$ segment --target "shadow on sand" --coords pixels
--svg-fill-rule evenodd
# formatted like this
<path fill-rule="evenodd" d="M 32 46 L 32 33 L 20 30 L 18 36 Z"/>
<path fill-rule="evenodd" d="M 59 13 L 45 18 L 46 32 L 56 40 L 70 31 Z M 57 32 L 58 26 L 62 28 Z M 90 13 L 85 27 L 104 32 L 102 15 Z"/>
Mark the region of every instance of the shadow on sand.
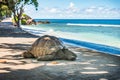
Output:
<path fill-rule="evenodd" d="M 0 44 L 0 48 L 9 49 L 16 51 L 21 50 L 26 50 L 33 44 L 18 44 L 20 43 L 16 44 L 5 43 L 1 43 L 3 44 Z"/>
<path fill-rule="evenodd" d="M 35 35 L 34 35 L 27 32 L 23 30 L 21 30 L 17 28 L 0 28 L 0 37 L 17 37 L 18 39 L 18 37 L 22 38 L 20 37 L 24 38 L 22 37 L 29 38 L 35 38 L 40 37 Z"/>

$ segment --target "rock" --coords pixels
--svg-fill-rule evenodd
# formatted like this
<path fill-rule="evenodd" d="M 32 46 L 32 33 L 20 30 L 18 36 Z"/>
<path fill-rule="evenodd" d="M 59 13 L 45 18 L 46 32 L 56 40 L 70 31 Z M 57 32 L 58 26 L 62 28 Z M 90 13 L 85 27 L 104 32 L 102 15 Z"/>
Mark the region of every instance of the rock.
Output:
<path fill-rule="evenodd" d="M 50 24 L 50 22 L 48 21 L 40 21 L 36 22 L 36 24 Z"/>

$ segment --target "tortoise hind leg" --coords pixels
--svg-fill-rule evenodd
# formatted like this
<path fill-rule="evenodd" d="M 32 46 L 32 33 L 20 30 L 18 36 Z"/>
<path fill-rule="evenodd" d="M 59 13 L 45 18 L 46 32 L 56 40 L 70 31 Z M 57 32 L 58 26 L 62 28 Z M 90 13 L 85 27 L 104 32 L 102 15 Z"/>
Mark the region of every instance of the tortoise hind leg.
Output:
<path fill-rule="evenodd" d="M 34 57 L 31 53 L 27 52 L 24 52 L 22 55 L 22 57 L 27 58 L 34 58 Z"/>

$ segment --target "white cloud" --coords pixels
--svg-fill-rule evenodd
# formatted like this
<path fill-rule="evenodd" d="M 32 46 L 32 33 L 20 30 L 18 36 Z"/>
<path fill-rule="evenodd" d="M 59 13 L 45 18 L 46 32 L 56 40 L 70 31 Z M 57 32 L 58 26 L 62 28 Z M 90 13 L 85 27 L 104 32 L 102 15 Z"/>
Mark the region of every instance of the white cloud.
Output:
<path fill-rule="evenodd" d="M 57 8 L 52 8 L 48 10 L 50 11 L 49 12 L 53 13 L 57 13 L 58 12 Z"/>
<path fill-rule="evenodd" d="M 83 10 L 84 12 L 90 14 L 88 13 L 93 13 L 97 11 L 97 7 L 93 6 L 86 8 Z"/>
<path fill-rule="evenodd" d="M 85 11 L 88 13 L 92 13 L 94 10 L 91 8 L 87 8 Z"/>
<path fill-rule="evenodd" d="M 60 13 L 62 11 L 58 8 L 54 7 L 50 8 L 46 7 L 47 8 L 40 8 L 42 9 L 38 12 L 45 14 L 43 13 L 47 13 L 50 14 L 48 13 L 53 14 Z"/>
<path fill-rule="evenodd" d="M 103 7 L 97 6 L 99 7 L 93 7 L 85 8 L 83 11 L 84 13 L 89 14 L 98 14 L 100 15 L 103 14 L 101 15 L 105 14 L 103 15 L 108 14 L 112 14 L 119 13 L 120 11 L 120 9 L 113 8 Z"/>
<path fill-rule="evenodd" d="M 75 4 L 72 2 L 70 2 L 69 7 L 70 8 L 74 8 Z"/>
<path fill-rule="evenodd" d="M 64 10 L 65 13 L 70 14 L 74 14 L 79 12 L 80 10 L 81 9 L 77 8 L 73 2 L 70 2 L 68 7 L 65 9 Z"/>
<path fill-rule="evenodd" d="M 98 7 L 98 10 L 104 10 L 104 7 Z"/>

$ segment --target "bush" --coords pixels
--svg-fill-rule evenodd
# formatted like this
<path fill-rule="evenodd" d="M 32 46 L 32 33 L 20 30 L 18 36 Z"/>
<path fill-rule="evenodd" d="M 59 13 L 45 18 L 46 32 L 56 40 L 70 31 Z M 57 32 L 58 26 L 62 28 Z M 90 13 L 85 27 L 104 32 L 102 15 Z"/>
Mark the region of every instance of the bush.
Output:
<path fill-rule="evenodd" d="M 26 21 L 28 21 L 26 19 L 22 19 L 21 22 L 22 25 L 26 25 Z"/>

